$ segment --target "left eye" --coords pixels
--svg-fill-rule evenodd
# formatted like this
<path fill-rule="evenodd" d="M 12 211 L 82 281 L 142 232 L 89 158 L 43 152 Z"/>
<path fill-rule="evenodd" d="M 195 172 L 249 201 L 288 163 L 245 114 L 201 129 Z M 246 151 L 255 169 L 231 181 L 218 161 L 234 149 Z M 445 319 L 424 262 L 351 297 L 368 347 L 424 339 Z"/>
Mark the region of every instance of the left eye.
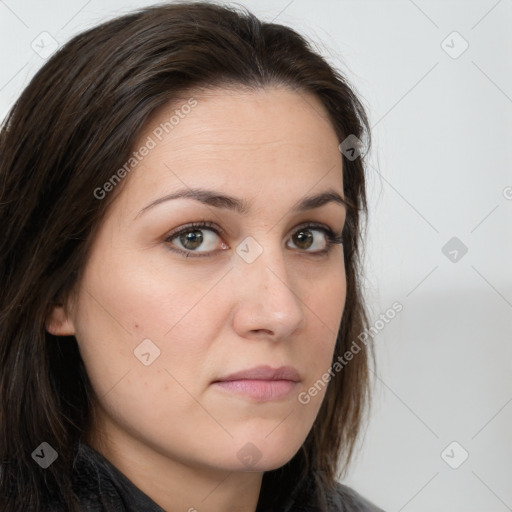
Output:
<path fill-rule="evenodd" d="M 300 229 L 294 233 L 290 240 L 294 244 L 296 248 L 304 250 L 311 250 L 308 252 L 315 252 L 324 250 L 328 245 L 329 239 L 325 228 L 317 229 L 319 228 L 306 228 L 308 227 Z M 319 232 L 323 236 L 317 236 Z"/>

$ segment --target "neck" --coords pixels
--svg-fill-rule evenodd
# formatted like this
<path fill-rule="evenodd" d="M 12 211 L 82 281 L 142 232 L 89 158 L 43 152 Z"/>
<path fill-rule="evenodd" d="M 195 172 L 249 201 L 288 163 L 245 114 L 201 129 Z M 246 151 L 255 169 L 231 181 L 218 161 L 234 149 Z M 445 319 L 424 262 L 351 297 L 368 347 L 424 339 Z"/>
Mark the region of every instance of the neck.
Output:
<path fill-rule="evenodd" d="M 229 509 L 239 512 L 256 512 L 263 475 L 263 472 L 244 472 L 220 470 L 206 466 L 196 465 L 172 459 L 116 428 L 115 436 L 111 435 L 113 426 L 111 423 L 108 428 L 101 428 L 105 435 L 86 436 L 86 442 L 108 460 L 137 487 L 167 512 L 197 512 L 206 509 L 210 512 L 224 512 Z"/>

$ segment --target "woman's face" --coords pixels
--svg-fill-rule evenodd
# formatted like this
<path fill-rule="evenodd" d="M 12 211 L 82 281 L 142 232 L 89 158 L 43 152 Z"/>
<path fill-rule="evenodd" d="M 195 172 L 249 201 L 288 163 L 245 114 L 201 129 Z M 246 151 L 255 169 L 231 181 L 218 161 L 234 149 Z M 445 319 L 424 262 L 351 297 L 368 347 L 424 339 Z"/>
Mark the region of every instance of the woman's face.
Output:
<path fill-rule="evenodd" d="M 78 291 L 77 300 L 60 319 L 62 328 L 74 333 L 98 402 L 96 433 L 101 431 L 118 453 L 137 446 L 183 464 L 234 471 L 264 471 L 282 466 L 297 452 L 311 428 L 325 394 L 324 384 L 306 405 L 297 398 L 329 370 L 347 293 L 342 245 L 329 245 L 328 230 L 341 235 L 346 209 L 333 197 L 343 197 L 342 166 L 339 142 L 317 97 L 281 88 L 255 92 L 218 90 L 193 96 L 197 104 L 190 100 L 162 108 L 149 120 L 135 148 L 141 160 L 125 179 L 124 188 L 109 210 L 96 237 Z M 273 370 L 286 366 L 296 370 L 272 375 L 259 371 L 217 383 L 231 374 L 262 367 Z M 304 201 L 328 193 L 327 200 Z M 138 151 L 145 144 L 149 151 Z M 205 222 L 207 226 L 188 226 Z"/>

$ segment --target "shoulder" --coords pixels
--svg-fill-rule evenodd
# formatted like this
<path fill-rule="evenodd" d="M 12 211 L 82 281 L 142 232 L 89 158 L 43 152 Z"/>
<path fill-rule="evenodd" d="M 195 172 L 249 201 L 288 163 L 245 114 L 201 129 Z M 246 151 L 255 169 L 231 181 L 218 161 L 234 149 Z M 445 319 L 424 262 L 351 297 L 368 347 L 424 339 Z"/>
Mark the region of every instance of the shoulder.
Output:
<path fill-rule="evenodd" d="M 327 499 L 329 506 L 329 512 L 384 512 L 383 510 L 362 496 L 355 490 L 341 483 L 336 483 L 335 487 L 331 492 L 327 494 Z"/>

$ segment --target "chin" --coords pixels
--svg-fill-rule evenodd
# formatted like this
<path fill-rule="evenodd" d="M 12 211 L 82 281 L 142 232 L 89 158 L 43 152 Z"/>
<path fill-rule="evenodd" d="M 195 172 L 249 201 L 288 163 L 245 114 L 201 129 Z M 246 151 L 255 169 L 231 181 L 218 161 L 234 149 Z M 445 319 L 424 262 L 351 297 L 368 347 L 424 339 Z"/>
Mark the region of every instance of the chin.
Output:
<path fill-rule="evenodd" d="M 296 438 L 291 435 L 279 436 L 275 433 L 266 438 L 262 436 L 255 437 L 253 442 L 249 436 L 247 442 L 237 443 L 240 447 L 236 450 L 236 467 L 232 470 L 243 471 L 261 472 L 273 470 L 283 466 L 291 460 L 300 448 L 303 443 L 305 438 Z"/>
<path fill-rule="evenodd" d="M 270 471 L 280 468 L 288 463 L 293 457 L 297 452 L 297 450 L 285 457 L 273 457 L 272 460 L 268 460 L 265 464 L 262 464 L 259 470 L 263 472 Z"/>

